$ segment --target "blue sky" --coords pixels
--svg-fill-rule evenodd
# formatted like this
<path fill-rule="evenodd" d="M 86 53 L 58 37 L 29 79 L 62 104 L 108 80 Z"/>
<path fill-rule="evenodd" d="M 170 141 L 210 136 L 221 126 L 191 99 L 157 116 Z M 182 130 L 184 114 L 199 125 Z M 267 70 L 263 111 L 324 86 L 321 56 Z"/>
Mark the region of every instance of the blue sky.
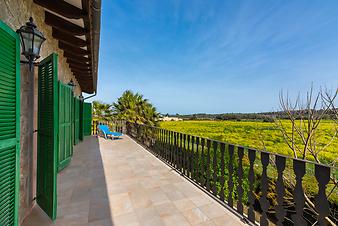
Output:
<path fill-rule="evenodd" d="M 292 95 L 306 92 L 314 82 L 315 88 L 324 87 L 334 89 L 338 84 L 338 1 L 334 0 L 317 1 L 255 0 L 218 1 L 214 0 L 104 0 L 102 7 L 101 41 L 99 67 L 98 95 L 94 98 L 112 104 L 125 90 L 129 89 L 141 93 L 153 103 L 161 113 L 203 113 L 250 112 L 272 111 L 278 109 L 278 95 L 281 90 L 287 91 Z"/>

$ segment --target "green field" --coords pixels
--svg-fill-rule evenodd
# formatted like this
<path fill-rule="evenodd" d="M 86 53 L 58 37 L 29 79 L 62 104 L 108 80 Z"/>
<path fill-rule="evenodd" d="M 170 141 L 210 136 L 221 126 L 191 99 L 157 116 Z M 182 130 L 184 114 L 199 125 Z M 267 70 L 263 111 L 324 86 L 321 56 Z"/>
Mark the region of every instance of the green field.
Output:
<path fill-rule="evenodd" d="M 270 152 L 292 156 L 292 152 L 286 143 L 280 131 L 277 127 L 275 123 L 271 122 L 251 121 L 173 121 L 169 121 L 167 122 L 161 122 L 161 127 L 166 129 L 212 139 L 262 150 L 266 150 Z M 334 122 L 327 120 L 322 122 L 316 135 L 318 148 L 322 148 L 330 141 L 335 129 Z M 324 163 L 332 163 L 338 160 L 338 140 L 336 137 L 329 146 L 319 153 L 319 159 Z M 291 123 L 285 120 L 283 122 L 284 126 L 291 130 Z M 299 139 L 297 139 L 297 144 L 301 147 L 301 143 Z M 308 160 L 313 160 L 310 156 Z"/>

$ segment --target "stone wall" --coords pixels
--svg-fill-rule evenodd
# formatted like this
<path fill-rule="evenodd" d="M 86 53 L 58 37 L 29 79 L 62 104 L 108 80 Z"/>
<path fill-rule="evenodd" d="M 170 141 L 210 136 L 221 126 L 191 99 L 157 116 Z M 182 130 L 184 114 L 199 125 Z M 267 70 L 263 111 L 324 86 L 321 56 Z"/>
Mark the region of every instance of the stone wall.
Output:
<path fill-rule="evenodd" d="M 62 50 L 58 48 L 58 41 L 52 37 L 52 28 L 44 23 L 44 12 L 43 8 L 33 3 L 33 0 L 0 0 L 0 19 L 8 25 L 14 30 L 16 30 L 27 22 L 30 16 L 32 16 L 36 25 L 41 32 L 45 35 L 46 39 L 41 49 L 41 59 L 43 59 L 55 51 L 59 56 L 58 71 L 59 69 L 59 80 L 67 84 L 70 80 L 72 78 L 76 85 L 74 91 L 75 95 L 79 96 L 81 92 L 81 89 L 76 79 L 73 75 L 67 63 Z"/>
<path fill-rule="evenodd" d="M 27 65 L 23 64 L 21 66 L 21 112 L 20 117 L 21 131 L 20 169 L 20 198 L 19 221 L 22 222 L 25 217 L 29 214 L 34 204 L 33 200 L 35 196 L 36 184 L 36 133 L 33 131 L 37 129 L 37 68 L 35 68 L 35 76 L 31 77 Z M 33 0 L 0 0 L 0 19 L 14 30 L 15 30 L 27 22 L 30 16 L 32 16 L 39 30 L 42 31 L 46 38 L 41 50 L 41 59 L 43 59 L 54 52 L 58 54 L 59 58 L 58 67 L 58 72 L 59 80 L 67 84 L 72 78 L 76 85 L 74 91 L 75 95 L 79 96 L 81 92 L 80 86 L 75 78 L 72 74 L 66 60 L 63 56 L 63 51 L 58 48 L 58 41 L 52 37 L 52 29 L 44 23 L 44 9 L 33 3 Z M 25 61 L 24 57 L 21 58 Z"/>

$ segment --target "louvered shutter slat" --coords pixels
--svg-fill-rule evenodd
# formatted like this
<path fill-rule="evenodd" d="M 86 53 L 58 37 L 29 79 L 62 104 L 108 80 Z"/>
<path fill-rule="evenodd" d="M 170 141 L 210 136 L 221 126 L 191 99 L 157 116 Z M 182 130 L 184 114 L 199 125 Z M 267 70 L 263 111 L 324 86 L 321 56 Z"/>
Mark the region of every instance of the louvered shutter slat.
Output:
<path fill-rule="evenodd" d="M 58 105 L 58 94 L 57 71 L 57 54 L 52 54 L 43 60 L 39 65 L 38 94 L 38 131 L 37 174 L 37 202 L 40 206 L 53 221 L 56 217 L 56 187 L 57 165 L 58 135 L 58 114 L 59 110 Z"/>
<path fill-rule="evenodd" d="M 19 82 L 20 76 L 19 66 L 20 60 L 20 49 L 18 35 L 0 20 L 0 225 L 6 226 L 17 225 L 18 207 L 19 179 L 19 140 L 20 142 L 19 132 L 20 124 L 19 126 L 20 103 L 19 104 L 20 86 Z"/>
<path fill-rule="evenodd" d="M 72 113 L 73 107 L 73 95 L 72 90 L 69 86 L 64 84 L 60 82 L 59 85 L 59 139 L 58 162 L 58 171 L 59 171 L 66 167 L 70 163 L 72 155 L 73 141 L 72 124 L 73 116 L 72 118 L 73 111 Z"/>
<path fill-rule="evenodd" d="M 84 135 L 87 136 L 91 135 L 91 131 L 92 115 L 92 108 L 91 103 L 84 103 L 83 107 L 84 126 Z"/>

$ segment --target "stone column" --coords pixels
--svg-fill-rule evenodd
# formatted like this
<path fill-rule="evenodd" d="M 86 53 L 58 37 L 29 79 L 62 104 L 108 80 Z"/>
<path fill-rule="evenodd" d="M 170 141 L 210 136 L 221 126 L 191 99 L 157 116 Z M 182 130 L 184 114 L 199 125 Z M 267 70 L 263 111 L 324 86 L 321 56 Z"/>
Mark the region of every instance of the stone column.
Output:
<path fill-rule="evenodd" d="M 20 141 L 20 197 L 19 220 L 20 223 L 29 213 L 34 203 L 33 201 L 34 197 L 33 190 L 33 143 L 34 121 L 34 68 L 32 69 L 33 71 L 31 72 L 27 64 L 21 64 L 21 80 L 20 97 L 21 101 L 20 120 L 20 135 L 21 133 Z"/>

